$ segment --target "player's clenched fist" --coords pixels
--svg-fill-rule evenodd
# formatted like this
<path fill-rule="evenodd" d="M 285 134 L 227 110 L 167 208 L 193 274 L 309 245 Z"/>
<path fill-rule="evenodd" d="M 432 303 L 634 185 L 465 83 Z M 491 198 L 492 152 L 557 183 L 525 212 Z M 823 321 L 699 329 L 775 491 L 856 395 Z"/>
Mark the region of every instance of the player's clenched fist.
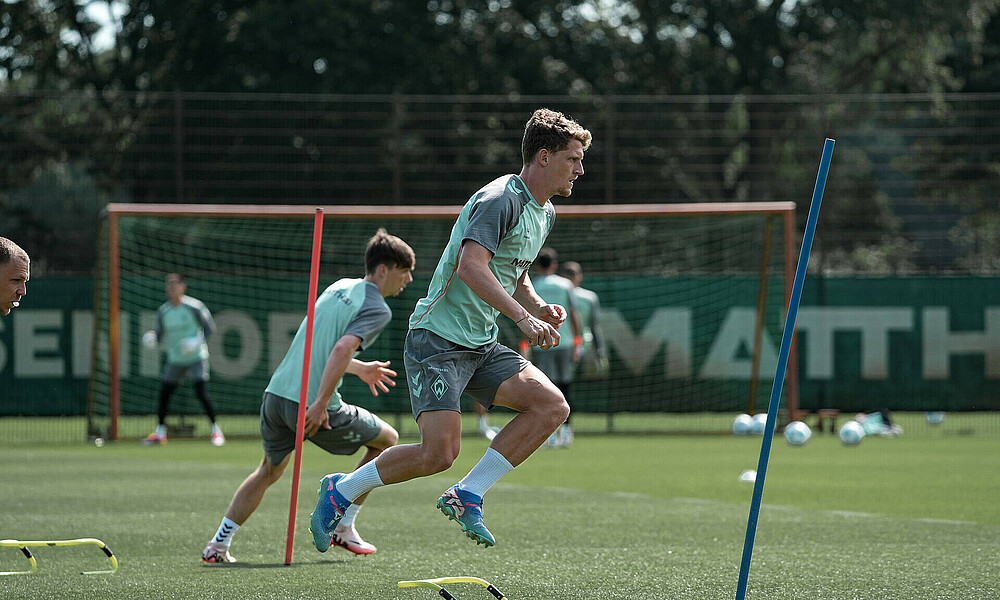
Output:
<path fill-rule="evenodd" d="M 567 319 L 567 312 L 563 306 L 556 304 L 547 304 L 541 307 L 538 319 L 547 323 L 557 328 Z"/>
<path fill-rule="evenodd" d="M 527 315 L 516 323 L 518 327 L 532 346 L 537 346 L 544 350 L 549 349 L 558 345 L 560 340 L 560 335 L 554 326 L 544 320 Z"/>

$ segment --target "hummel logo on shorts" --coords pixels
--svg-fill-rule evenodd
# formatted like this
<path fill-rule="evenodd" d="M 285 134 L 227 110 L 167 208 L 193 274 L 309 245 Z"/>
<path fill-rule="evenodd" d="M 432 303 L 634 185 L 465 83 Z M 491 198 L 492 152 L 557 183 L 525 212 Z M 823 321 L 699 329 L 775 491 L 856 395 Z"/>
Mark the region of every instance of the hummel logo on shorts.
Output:
<path fill-rule="evenodd" d="M 420 378 L 422 373 L 418 371 L 411 379 L 411 389 L 414 395 L 420 397 L 422 390 L 422 384 L 419 383 Z"/>

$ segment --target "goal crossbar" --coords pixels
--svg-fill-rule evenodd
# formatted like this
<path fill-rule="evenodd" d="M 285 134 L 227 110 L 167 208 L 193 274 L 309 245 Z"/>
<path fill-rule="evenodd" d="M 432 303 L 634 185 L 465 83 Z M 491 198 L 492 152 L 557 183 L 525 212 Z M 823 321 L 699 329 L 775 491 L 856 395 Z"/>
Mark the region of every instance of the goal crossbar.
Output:
<path fill-rule="evenodd" d="M 239 217 L 243 216 L 264 217 L 313 217 L 317 208 L 321 208 L 325 215 L 343 218 L 370 218 L 379 216 L 413 218 L 438 218 L 458 215 L 462 206 L 443 205 L 411 206 L 280 205 L 160 204 L 108 203 L 107 208 L 108 215 L 153 215 Z M 750 214 L 794 214 L 795 202 L 744 202 L 737 203 L 622 204 L 608 205 L 558 205 L 557 212 L 560 217 L 621 217 L 673 215 Z"/>

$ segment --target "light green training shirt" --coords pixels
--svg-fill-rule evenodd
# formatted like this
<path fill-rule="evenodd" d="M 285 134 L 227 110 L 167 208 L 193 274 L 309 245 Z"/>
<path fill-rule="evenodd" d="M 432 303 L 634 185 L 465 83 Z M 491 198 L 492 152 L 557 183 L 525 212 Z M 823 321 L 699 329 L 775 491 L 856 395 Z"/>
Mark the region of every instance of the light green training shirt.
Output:
<path fill-rule="evenodd" d="M 455 275 L 465 239 L 475 241 L 493 253 L 489 268 L 506 291 L 513 295 L 517 281 L 534 260 L 549 234 L 555 218 L 555 211 L 551 201 L 542 206 L 535 201 L 518 175 L 505 175 L 488 184 L 473 195 L 463 208 L 451 232 L 450 239 L 441 256 L 430 282 L 427 295 L 418 302 L 409 320 L 410 329 L 424 328 L 461 346 L 473 348 L 496 341 L 499 329 L 496 322 L 500 312 L 484 301 Z"/>
<path fill-rule="evenodd" d="M 576 306 L 580 319 L 585 356 L 593 351 L 597 351 L 601 357 L 605 355 L 603 334 L 600 324 L 600 303 L 597 294 L 590 290 L 580 287 L 576 287 L 573 292 Z"/>
<path fill-rule="evenodd" d="M 391 311 L 375 284 L 361 279 L 342 279 L 327 287 L 315 303 L 314 322 L 307 397 L 307 406 L 315 401 L 324 369 L 335 344 L 345 335 L 351 334 L 361 338 L 359 352 L 373 343 L 391 319 Z M 274 372 L 265 391 L 299 403 L 303 367 L 307 322 L 304 317 L 285 356 Z M 328 410 L 335 410 L 341 405 L 342 399 L 339 390 L 343 382 L 341 377 L 330 400 Z"/>
<path fill-rule="evenodd" d="M 532 285 L 535 291 L 546 303 L 561 305 L 567 312 L 567 319 L 560 331 L 561 335 L 566 336 L 558 346 L 545 350 L 536 347 L 533 351 L 544 352 L 548 351 L 559 352 L 568 352 L 573 350 L 572 329 L 572 319 L 577 310 L 575 298 L 573 291 L 574 287 L 572 282 L 566 278 L 556 274 L 534 276 L 531 280 Z"/>
<path fill-rule="evenodd" d="M 183 294 L 177 307 L 168 302 L 163 303 L 157 310 L 154 330 L 158 341 L 162 342 L 166 350 L 166 362 L 175 365 L 187 365 L 199 362 L 210 357 L 205 340 L 213 334 L 215 329 L 214 321 L 208 308 L 200 300 Z M 182 342 L 189 338 L 200 338 L 200 343 L 187 353 Z"/>

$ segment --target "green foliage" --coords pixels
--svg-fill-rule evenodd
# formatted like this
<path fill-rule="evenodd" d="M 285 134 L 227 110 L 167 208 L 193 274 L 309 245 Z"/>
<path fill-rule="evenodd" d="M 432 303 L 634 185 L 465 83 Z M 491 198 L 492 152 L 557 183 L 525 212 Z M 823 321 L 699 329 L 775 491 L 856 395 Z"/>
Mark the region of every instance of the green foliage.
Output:
<path fill-rule="evenodd" d="M 816 167 L 782 159 L 807 152 L 789 139 L 771 139 L 759 133 L 865 126 L 870 113 L 847 115 L 790 113 L 777 119 L 745 95 L 994 92 L 1000 89 L 1000 2 L 996 0 L 918 0 L 755 2 L 743 0 L 687 0 L 678 2 L 575 0 L 287 1 L 23 0 L 0 5 L 0 91 L 70 90 L 83 94 L 76 101 L 55 105 L 48 96 L 0 96 L 0 127 L 10 150 L 1 149 L 0 204 L 8 215 L 21 209 L 2 194 L 31 183 L 53 164 L 80 160 L 102 191 L 125 185 L 132 201 L 184 201 L 183 191 L 146 188 L 154 167 L 129 155 L 141 147 L 168 150 L 176 117 L 155 106 L 155 95 L 174 91 L 294 94 L 396 94 L 548 96 L 600 103 L 601 97 L 645 95 L 732 95 L 734 113 L 710 148 L 716 161 L 699 178 L 670 163 L 678 153 L 693 150 L 682 141 L 657 143 L 632 160 L 658 162 L 670 178 L 683 179 L 683 201 L 785 200 L 784 176 L 802 181 Z M 907 168 L 926 182 L 915 191 L 926 215 L 956 224 L 988 221 L 997 215 L 998 157 L 988 145 L 956 154 L 950 148 L 964 133 L 949 134 L 949 109 L 942 103 L 942 111 L 928 118 L 869 124 L 874 134 L 917 124 L 939 127 L 945 134 L 893 141 L 927 159 Z M 874 179 L 854 174 L 844 190 L 853 207 L 831 202 L 825 210 L 853 242 L 836 244 L 824 256 L 850 256 L 868 251 L 887 259 L 847 261 L 898 270 L 935 267 L 938 258 L 899 240 L 899 200 L 877 195 Z M 418 132 L 377 147 L 383 161 L 442 167 Z M 279 130 L 261 144 L 280 148 L 293 138 L 303 140 L 289 155 L 303 158 L 309 178 L 324 170 L 307 138 Z M 501 127 L 477 149 L 485 161 L 506 162 L 509 129 Z M 247 140 L 236 134 L 221 155 L 205 157 L 204 164 L 253 162 L 238 153 Z M 389 123 L 373 124 L 372 141 L 414 125 L 401 112 Z M 451 131 L 441 132 L 444 140 L 468 137 L 461 109 L 457 109 Z M 324 106 L 317 125 L 333 131 L 344 122 Z M 938 261 L 952 267 L 970 262 L 947 247 Z M 26 213 L 17 223 L 38 218 L 37 230 L 55 230 L 46 218 Z M 94 16 L 101 11 L 113 15 L 109 28 Z M 220 201 L 211 191 L 201 201 Z M 987 110 L 982 126 L 996 118 Z"/>
<path fill-rule="evenodd" d="M 600 1 L 434 0 L 426 3 L 298 0 L 281 3 L 226 0 L 221 2 L 128 0 L 108 3 L 118 8 L 111 47 L 95 46 L 101 23 L 80 8 L 91 3 L 80 0 L 26 0 L 6 5 L 0 28 L 0 71 L 10 83 L 24 79 L 28 87 L 138 90 L 239 91 L 294 93 L 547 94 L 737 94 L 805 92 L 912 92 L 957 90 L 965 81 L 979 87 L 998 80 L 974 67 L 995 68 L 997 0 L 844 2 L 831 0 L 768 3 L 733 0 L 613 3 Z"/>

